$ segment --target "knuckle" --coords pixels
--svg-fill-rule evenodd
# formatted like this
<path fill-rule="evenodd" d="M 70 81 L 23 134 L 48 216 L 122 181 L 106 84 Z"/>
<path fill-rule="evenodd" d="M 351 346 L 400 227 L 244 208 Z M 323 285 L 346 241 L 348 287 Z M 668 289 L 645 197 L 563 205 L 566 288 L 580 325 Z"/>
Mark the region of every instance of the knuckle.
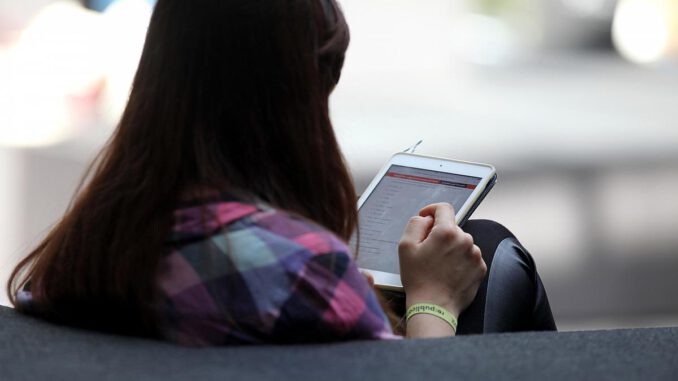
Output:
<path fill-rule="evenodd" d="M 488 270 L 487 267 L 486 263 L 481 259 L 480 264 L 480 273 L 483 278 L 487 273 Z"/>
<path fill-rule="evenodd" d="M 444 210 L 447 212 L 445 213 L 450 213 L 454 214 L 455 211 L 454 210 L 453 206 L 449 203 L 446 202 L 436 203 L 435 205 L 437 209 Z"/>
<path fill-rule="evenodd" d="M 450 241 L 456 238 L 457 232 L 455 228 L 451 226 L 439 226 L 435 228 L 435 234 L 441 239 L 446 241 Z"/>
<path fill-rule="evenodd" d="M 482 260 L 482 252 L 480 248 L 476 245 L 474 244 L 472 248 L 472 250 L 474 254 L 478 259 Z"/>
<path fill-rule="evenodd" d="M 463 247 L 471 249 L 474 247 L 474 242 L 473 238 L 470 234 L 466 233 L 464 233 L 461 237 L 461 243 Z"/>
<path fill-rule="evenodd" d="M 414 250 L 415 246 L 414 242 L 404 239 L 398 243 L 398 248 L 399 252 L 403 253 L 404 252 L 410 252 Z"/>
<path fill-rule="evenodd" d="M 484 265 L 479 271 L 479 273 L 478 277 L 479 281 L 481 281 L 487 277 L 487 269 Z"/>

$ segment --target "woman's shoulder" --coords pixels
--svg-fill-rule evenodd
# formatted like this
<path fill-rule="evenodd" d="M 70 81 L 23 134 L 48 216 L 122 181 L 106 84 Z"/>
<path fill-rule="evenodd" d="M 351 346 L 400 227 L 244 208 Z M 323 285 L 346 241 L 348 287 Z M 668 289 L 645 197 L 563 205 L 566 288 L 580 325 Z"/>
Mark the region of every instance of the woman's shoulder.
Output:
<path fill-rule="evenodd" d="M 228 194 L 222 194 L 218 197 L 182 204 L 174 212 L 174 222 L 169 242 L 175 246 L 181 246 L 204 240 L 228 240 L 231 248 L 236 248 L 240 245 L 249 246 L 259 243 L 275 247 L 284 246 L 295 246 L 314 254 L 333 253 L 349 253 L 347 245 L 332 232 L 320 225 L 308 219 L 288 211 L 273 207 L 263 202 L 246 199 Z"/>

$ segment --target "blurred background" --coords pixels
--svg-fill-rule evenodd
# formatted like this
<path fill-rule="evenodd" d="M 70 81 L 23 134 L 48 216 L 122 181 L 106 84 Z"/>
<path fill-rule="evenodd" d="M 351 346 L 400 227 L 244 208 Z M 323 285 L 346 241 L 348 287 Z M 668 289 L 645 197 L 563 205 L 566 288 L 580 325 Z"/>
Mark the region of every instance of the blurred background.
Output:
<path fill-rule="evenodd" d="M 497 167 L 500 181 L 474 216 L 497 220 L 511 229 L 535 257 L 561 330 L 678 325 L 678 48 L 678 0 L 342 0 L 352 33 L 352 42 L 341 82 L 332 98 L 332 115 L 337 134 L 360 193 L 389 156 L 423 139 L 418 153 L 491 163 Z M 0 0 L 0 267 L 0 281 L 3 286 L 11 269 L 63 214 L 85 168 L 110 135 L 124 106 L 154 1 L 140 0 Z M 3 291 L 0 303 L 8 303 Z"/>

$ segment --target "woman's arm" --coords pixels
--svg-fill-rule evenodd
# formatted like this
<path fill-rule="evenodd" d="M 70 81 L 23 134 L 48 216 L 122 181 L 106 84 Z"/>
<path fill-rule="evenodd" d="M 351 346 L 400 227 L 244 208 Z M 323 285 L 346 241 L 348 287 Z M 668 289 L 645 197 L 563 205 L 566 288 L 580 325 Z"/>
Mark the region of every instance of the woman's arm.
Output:
<path fill-rule="evenodd" d="M 412 218 L 406 228 L 399 245 L 399 254 L 402 283 L 406 293 L 406 308 L 418 303 L 430 303 L 443 307 L 456 318 L 472 301 L 487 270 L 479 248 L 475 245 L 471 236 L 460 229 L 455 223 L 453 207 L 445 202 L 428 206 L 421 210 L 420 215 Z M 416 338 L 453 336 L 455 332 L 447 322 L 435 316 L 424 314 L 418 314 L 411 317 L 407 324 L 407 337 Z"/>

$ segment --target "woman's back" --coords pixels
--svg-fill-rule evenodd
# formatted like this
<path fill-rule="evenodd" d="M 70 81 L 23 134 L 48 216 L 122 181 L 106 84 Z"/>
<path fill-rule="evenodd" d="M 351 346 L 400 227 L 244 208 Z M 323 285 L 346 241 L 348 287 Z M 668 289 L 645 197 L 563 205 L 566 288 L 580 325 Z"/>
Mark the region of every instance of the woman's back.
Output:
<path fill-rule="evenodd" d="M 308 220 L 260 203 L 247 203 L 227 193 L 219 196 L 186 203 L 174 213 L 175 222 L 168 244 L 169 251 L 160 264 L 159 286 L 163 301 L 159 315 L 166 319 L 163 333 L 168 339 L 188 345 L 277 342 L 310 342 L 393 337 L 390 327 L 371 287 L 357 269 L 345 244 L 329 231 Z"/>

